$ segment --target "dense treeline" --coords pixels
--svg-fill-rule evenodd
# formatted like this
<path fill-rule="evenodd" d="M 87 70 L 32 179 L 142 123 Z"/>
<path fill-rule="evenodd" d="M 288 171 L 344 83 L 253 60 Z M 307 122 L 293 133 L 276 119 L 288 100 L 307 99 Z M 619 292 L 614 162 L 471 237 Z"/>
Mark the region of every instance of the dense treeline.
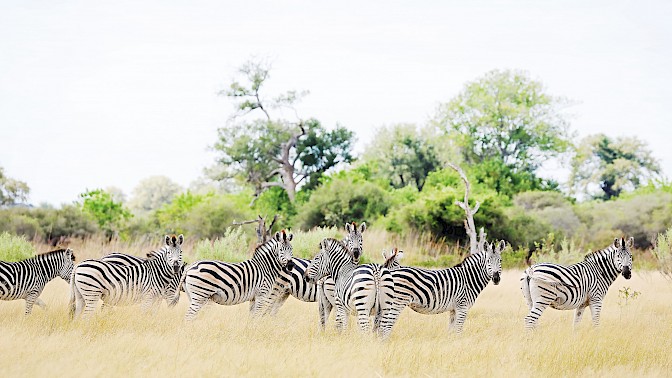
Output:
<path fill-rule="evenodd" d="M 27 196 L 27 184 L 1 176 L 3 207 L 0 211 L 0 230 L 52 242 L 68 236 L 83 237 L 95 234 L 132 239 L 172 232 L 184 233 L 196 238 L 217 238 L 236 220 L 256 219 L 257 214 L 281 216 L 275 227 L 309 229 L 319 226 L 340 226 L 351 220 L 365 221 L 371 226 L 402 235 L 430 235 L 437 240 L 465 242 L 464 213 L 454 203 L 465 195 L 462 181 L 448 163 L 461 165 L 472 184 L 471 201 L 482 203 L 475 217 L 476 227 L 485 227 L 490 237 L 508 240 L 514 248 L 534 249 L 551 240 L 570 240 L 585 248 L 602 247 L 619 235 L 635 236 L 639 247 L 648 247 L 652 238 L 672 224 L 672 186 L 659 177 L 661 169 L 644 142 L 635 138 L 595 135 L 576 141 L 563 110 L 567 100 L 547 94 L 542 84 L 521 71 L 493 71 L 466 85 L 456 97 L 438 107 L 435 116 L 424 125 L 398 124 L 381 127 L 359 157 L 353 151 L 355 134 L 339 124 L 330 128 L 313 118 L 302 119 L 294 109 L 305 92 L 290 91 L 273 97 L 263 92 L 270 75 L 267 65 L 252 61 L 241 68 L 240 77 L 220 93 L 234 104 L 235 112 L 212 145 L 220 156 L 204 177 L 185 190 L 165 177 L 150 177 L 139 184 L 128 201 L 114 189 L 84 192 L 76 202 L 60 207 L 7 207 Z M 570 176 L 565 184 L 541 176 L 544 162 L 569 161 Z"/>

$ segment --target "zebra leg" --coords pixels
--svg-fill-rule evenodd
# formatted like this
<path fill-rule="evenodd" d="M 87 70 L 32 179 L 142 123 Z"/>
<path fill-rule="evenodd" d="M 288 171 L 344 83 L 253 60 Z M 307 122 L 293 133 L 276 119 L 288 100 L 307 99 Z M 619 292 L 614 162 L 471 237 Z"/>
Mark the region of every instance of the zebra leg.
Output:
<path fill-rule="evenodd" d="M 581 306 L 577 308 L 575 314 L 574 319 L 574 323 L 573 324 L 575 329 L 578 326 L 581 321 L 585 309 L 588 306 L 582 305 Z"/>
<path fill-rule="evenodd" d="M 273 304 L 270 310 L 270 314 L 271 316 L 275 316 L 278 312 L 279 310 L 284 304 L 289 297 L 290 296 L 289 292 L 286 292 L 280 295 L 278 298 Z"/>
<path fill-rule="evenodd" d="M 188 309 L 185 315 L 185 321 L 193 321 L 197 314 L 201 309 L 208 301 L 208 298 L 196 297 L 190 297 L 190 304 Z"/>
<path fill-rule="evenodd" d="M 366 308 L 358 308 L 357 311 L 358 321 L 358 325 L 361 331 L 365 333 L 369 333 L 371 328 L 370 321 L 370 316 L 371 310 Z"/>
<path fill-rule="evenodd" d="M 594 328 L 599 326 L 601 310 L 602 305 L 601 300 L 594 300 L 596 301 L 591 300 L 590 304 L 589 304 L 591 312 L 592 320 Z"/>
<path fill-rule="evenodd" d="M 525 326 L 527 330 L 532 330 L 537 327 L 537 322 L 540 317 L 545 309 L 550 305 L 550 302 L 542 301 L 535 301 L 533 305 L 528 314 L 525 318 Z"/>
<path fill-rule="evenodd" d="M 456 315 L 456 311 L 454 310 L 450 310 L 449 313 L 449 327 L 448 325 L 449 331 L 450 331 L 454 329 L 455 325 Z"/>
<path fill-rule="evenodd" d="M 326 330 L 326 324 L 332 310 L 333 306 L 325 294 L 323 290 L 321 284 L 318 288 L 318 301 L 319 305 L 320 325 L 322 330 Z"/>
<path fill-rule="evenodd" d="M 453 324 L 451 328 L 452 329 L 458 334 L 462 333 L 467 314 L 467 309 L 456 309 L 455 311 L 454 320 Z"/>
<path fill-rule="evenodd" d="M 25 312 L 24 314 L 27 315 L 31 314 L 33 306 L 38 299 L 38 297 L 40 293 L 32 291 L 33 292 L 28 293 L 25 299 L 26 303 Z"/>
<path fill-rule="evenodd" d="M 348 313 L 344 306 L 340 305 L 337 304 L 336 309 L 336 316 L 335 314 L 336 326 L 337 330 L 340 334 L 347 326 L 348 320 Z M 368 316 L 367 314 L 367 318 L 368 320 Z"/>

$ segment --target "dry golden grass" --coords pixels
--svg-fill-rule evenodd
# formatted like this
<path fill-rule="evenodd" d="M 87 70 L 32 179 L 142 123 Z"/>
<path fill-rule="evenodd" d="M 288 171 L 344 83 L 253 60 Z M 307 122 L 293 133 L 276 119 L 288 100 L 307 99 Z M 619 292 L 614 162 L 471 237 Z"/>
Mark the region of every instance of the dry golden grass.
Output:
<path fill-rule="evenodd" d="M 526 310 L 518 285 L 519 272 L 507 271 L 499 286 L 488 285 L 469 314 L 464 333 L 459 336 L 447 333 L 447 315 L 424 316 L 405 309 L 388 342 L 383 343 L 368 335 L 362 335 L 353 327 L 340 336 L 333 330 L 333 314 L 326 334 L 317 331 L 317 305 L 290 299 L 275 318 L 266 318 L 255 321 L 249 319 L 246 305 L 228 307 L 215 305 L 207 306 L 193 324 L 184 324 L 182 318 L 188 305 L 184 295 L 176 309 L 161 308 L 155 313 L 143 314 L 138 307 L 120 307 L 95 316 L 89 321 L 69 321 L 66 310 L 69 287 L 63 280 L 56 279 L 48 285 L 42 297 L 49 307 L 46 311 L 36 307 L 31 317 L 23 317 L 24 301 L 0 302 L 0 364 L 4 376 L 50 376 L 54 374 L 80 376 L 237 376 L 242 375 L 265 376 L 472 376 L 669 376 L 672 368 L 672 317 L 669 312 L 672 301 L 672 285 L 657 273 L 636 272 L 631 282 L 619 277 L 607 296 L 600 329 L 591 328 L 588 312 L 577 332 L 572 330 L 572 312 L 548 310 L 541 319 L 540 328 L 533 336 L 523 332 L 523 320 Z M 643 294 L 626 306 L 619 305 L 618 289 L 628 286 Z"/>

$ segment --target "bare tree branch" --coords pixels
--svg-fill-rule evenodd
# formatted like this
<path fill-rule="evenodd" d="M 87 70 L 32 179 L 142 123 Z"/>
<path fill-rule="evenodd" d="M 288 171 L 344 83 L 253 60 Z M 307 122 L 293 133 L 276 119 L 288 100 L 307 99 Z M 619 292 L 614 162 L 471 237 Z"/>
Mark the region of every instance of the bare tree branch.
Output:
<path fill-rule="evenodd" d="M 465 229 L 470 240 L 470 254 L 478 253 L 478 243 L 476 229 L 473 216 L 478 210 L 481 204 L 478 201 L 473 209 L 469 207 L 470 183 L 461 168 L 451 163 L 447 164 L 457 172 L 465 183 L 465 192 L 464 201 L 455 201 L 456 204 L 465 211 L 466 217 L 465 222 L 464 220 Z"/>

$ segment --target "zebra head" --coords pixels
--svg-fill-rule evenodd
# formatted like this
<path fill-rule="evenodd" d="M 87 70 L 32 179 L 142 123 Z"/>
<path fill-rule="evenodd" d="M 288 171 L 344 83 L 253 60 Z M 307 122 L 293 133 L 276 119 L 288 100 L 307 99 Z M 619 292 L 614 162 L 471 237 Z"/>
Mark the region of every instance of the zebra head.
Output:
<path fill-rule="evenodd" d="M 351 223 L 346 223 L 345 228 L 348 233 L 343 242 L 348 250 L 352 255 L 354 263 L 358 264 L 363 250 L 363 239 L 362 235 L 366 228 L 366 223 L 362 222 L 358 228 L 356 221 Z"/>
<path fill-rule="evenodd" d="M 74 266 L 75 256 L 73 250 L 68 248 L 63 251 L 63 257 L 62 255 L 63 263 L 58 273 L 59 276 L 66 281 L 70 282 L 71 277 Z"/>
<path fill-rule="evenodd" d="M 623 238 L 616 238 L 614 241 L 614 246 L 616 250 L 614 254 L 614 263 L 618 271 L 622 274 L 624 278 L 629 279 L 631 278 L 632 264 L 632 258 L 631 249 L 634 245 L 634 237 L 630 237 L 627 241 Z"/>
<path fill-rule="evenodd" d="M 325 238 L 320 242 L 319 246 L 320 250 L 317 254 L 311 261 L 304 273 L 304 280 L 309 283 L 316 282 L 330 274 L 329 268 L 331 259 L 330 252 L 335 249 L 335 247 L 340 246 L 342 256 L 348 256 L 347 248 L 340 242 L 333 239 Z M 346 259 L 350 259 L 350 257 L 346 257 Z"/>
<path fill-rule="evenodd" d="M 166 257 L 168 265 L 172 267 L 175 274 L 179 274 L 182 263 L 182 253 L 181 246 L 184 240 L 184 237 L 181 233 L 179 236 L 171 235 L 165 235 L 165 242 L 166 246 L 163 248 L 166 252 Z"/>
<path fill-rule="evenodd" d="M 486 263 L 485 261 L 487 275 L 492 278 L 493 284 L 498 285 L 501 279 L 501 274 L 502 270 L 501 263 L 501 253 L 506 246 L 506 242 L 502 240 L 495 245 L 495 243 L 485 243 Z"/>
<path fill-rule="evenodd" d="M 388 269 L 393 270 L 397 269 L 401 267 L 400 262 L 404 252 L 394 248 L 393 250 L 387 251 L 383 250 L 382 255 L 385 261 L 382 266 Z"/>
<path fill-rule="evenodd" d="M 287 234 L 284 229 L 280 232 L 276 232 L 274 238 L 277 243 L 277 256 L 280 263 L 283 269 L 287 271 L 291 270 L 294 264 L 292 259 L 293 257 L 293 248 L 290 242 L 293 238 L 293 234 Z"/>

